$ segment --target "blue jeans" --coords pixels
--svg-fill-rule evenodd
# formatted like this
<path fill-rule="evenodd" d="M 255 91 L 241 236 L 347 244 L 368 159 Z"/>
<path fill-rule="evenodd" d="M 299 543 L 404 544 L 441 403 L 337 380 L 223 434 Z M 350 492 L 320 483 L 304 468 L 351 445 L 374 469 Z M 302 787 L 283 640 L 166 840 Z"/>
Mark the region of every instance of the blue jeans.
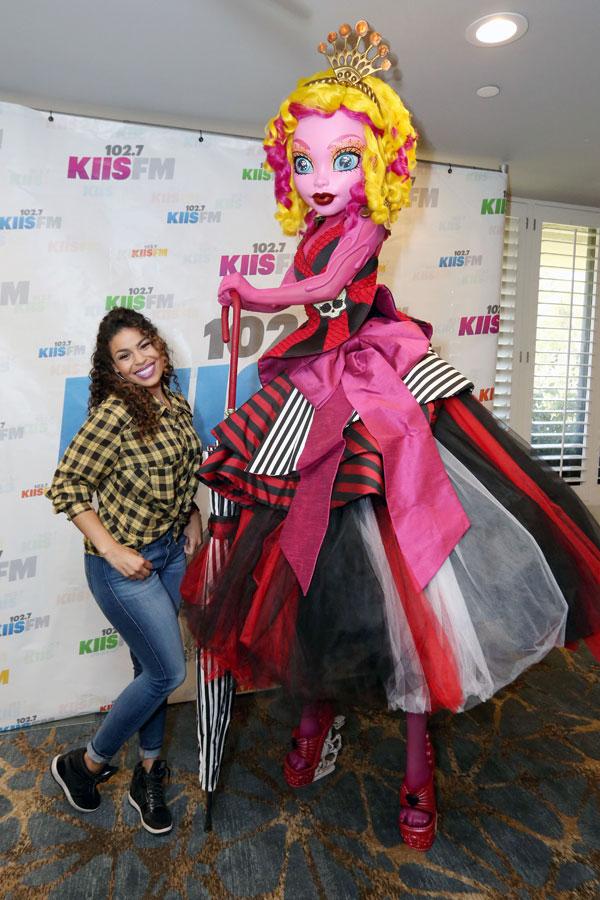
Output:
<path fill-rule="evenodd" d="M 179 588 L 185 570 L 184 535 L 175 541 L 170 532 L 139 550 L 153 565 L 152 573 L 145 580 L 133 580 L 122 575 L 101 557 L 85 553 L 85 571 L 89 587 L 102 612 L 128 645 L 134 668 L 134 679 L 117 698 L 87 749 L 90 758 L 97 763 L 107 762 L 135 732 L 139 732 L 140 755 L 144 758 L 151 759 L 160 756 L 165 726 L 167 696 L 184 681 L 186 671 L 184 651 L 178 623 L 178 613 L 181 600 Z"/>

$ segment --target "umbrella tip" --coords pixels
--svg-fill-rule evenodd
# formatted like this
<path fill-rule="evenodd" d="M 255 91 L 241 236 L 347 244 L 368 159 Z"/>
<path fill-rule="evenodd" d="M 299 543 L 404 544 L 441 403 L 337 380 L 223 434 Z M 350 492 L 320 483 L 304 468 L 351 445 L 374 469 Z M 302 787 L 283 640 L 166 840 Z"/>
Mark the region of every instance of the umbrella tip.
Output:
<path fill-rule="evenodd" d="M 210 790 L 205 793 L 207 797 L 206 802 L 206 807 L 204 825 L 204 832 L 208 832 L 212 831 L 212 804 L 213 794 Z"/>

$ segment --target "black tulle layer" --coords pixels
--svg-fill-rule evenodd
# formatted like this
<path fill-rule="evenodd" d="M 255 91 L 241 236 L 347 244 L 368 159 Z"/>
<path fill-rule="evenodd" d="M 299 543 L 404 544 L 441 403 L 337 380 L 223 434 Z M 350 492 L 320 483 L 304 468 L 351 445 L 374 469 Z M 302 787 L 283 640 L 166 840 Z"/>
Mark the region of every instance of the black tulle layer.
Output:
<path fill-rule="evenodd" d="M 392 664 L 384 618 L 384 598 L 356 524 L 353 508 L 349 505 L 331 511 L 329 524 L 308 594 L 301 595 L 295 575 L 277 547 L 278 528 L 284 516 L 281 512 L 257 505 L 250 513 L 243 532 L 231 549 L 225 566 L 214 586 L 208 604 L 186 606 L 189 627 L 202 646 L 210 647 L 217 659 L 226 658 L 240 681 L 249 681 L 258 686 L 274 682 L 279 683 L 293 695 L 302 699 L 343 698 L 353 701 L 368 693 L 373 696 L 389 676 Z M 261 575 L 260 559 L 268 556 L 271 542 L 273 564 L 261 581 L 261 599 L 259 604 L 254 602 Z M 250 644 L 246 642 L 250 619 L 252 623 Z M 370 497 L 359 502 L 372 503 Z"/>

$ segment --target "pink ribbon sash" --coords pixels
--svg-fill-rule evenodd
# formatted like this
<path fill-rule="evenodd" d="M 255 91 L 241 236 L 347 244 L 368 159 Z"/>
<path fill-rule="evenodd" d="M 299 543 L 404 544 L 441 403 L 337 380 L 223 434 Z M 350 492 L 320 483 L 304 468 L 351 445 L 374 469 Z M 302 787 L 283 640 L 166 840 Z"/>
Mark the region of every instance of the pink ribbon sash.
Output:
<path fill-rule="evenodd" d="M 344 447 L 343 430 L 354 408 L 380 446 L 383 459 L 386 501 L 399 546 L 420 587 L 425 587 L 469 527 L 469 522 L 444 469 L 427 419 L 401 379 L 427 352 L 429 339 L 414 322 L 372 318 L 352 337 L 339 347 L 315 357 L 278 361 L 296 386 L 316 408 L 311 430 L 298 465 L 300 481 L 281 533 L 282 550 L 296 575 L 303 593 L 307 593 L 328 523 L 332 488 Z"/>

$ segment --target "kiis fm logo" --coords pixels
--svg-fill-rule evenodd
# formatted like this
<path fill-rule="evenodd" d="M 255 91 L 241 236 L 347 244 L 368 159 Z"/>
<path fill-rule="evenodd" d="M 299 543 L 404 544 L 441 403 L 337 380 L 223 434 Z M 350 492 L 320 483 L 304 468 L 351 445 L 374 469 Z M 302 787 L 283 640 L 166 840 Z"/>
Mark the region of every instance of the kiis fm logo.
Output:
<path fill-rule="evenodd" d="M 15 490 L 16 485 L 16 481 L 12 475 L 5 476 L 0 479 L 0 494 L 11 493 Z M 24 435 L 24 428 L 21 436 L 22 438 Z"/>
<path fill-rule="evenodd" d="M 273 174 L 265 168 L 262 163 L 261 166 L 257 168 L 242 168 L 242 180 L 247 181 L 247 180 L 258 181 L 269 181 L 273 179 Z"/>
<path fill-rule="evenodd" d="M 105 146 L 106 156 L 70 156 L 68 160 L 67 179 L 74 179 L 102 181 L 111 180 L 120 181 L 129 179 L 136 180 L 143 178 L 150 180 L 172 180 L 175 172 L 175 157 L 166 158 L 141 156 L 144 145 L 115 145 Z"/>
<path fill-rule="evenodd" d="M 123 640 L 114 628 L 103 629 L 101 636 L 80 640 L 79 645 L 79 655 L 84 655 L 98 653 L 113 650 L 123 644 Z"/>
<path fill-rule="evenodd" d="M 480 211 L 481 215 L 497 215 L 505 213 L 506 205 L 506 198 L 491 198 L 483 199 Z"/>
<path fill-rule="evenodd" d="M 500 325 L 500 309 L 498 304 L 487 306 L 487 314 L 474 315 L 461 317 L 459 325 L 458 335 L 462 336 L 488 334 L 494 334 L 498 333 Z M 492 395 L 484 399 L 492 399 L 493 395 L 493 389 L 491 387 Z"/>
<path fill-rule="evenodd" d="M 410 196 L 411 206 L 419 208 L 437 208 L 439 201 L 439 188 L 412 187 Z"/>
<path fill-rule="evenodd" d="M 172 309 L 174 306 L 174 293 L 164 294 L 154 293 L 154 288 L 151 286 L 143 286 L 141 287 L 129 288 L 128 293 L 124 295 L 107 295 L 104 308 L 108 311 L 118 307 L 123 308 L 136 310 L 147 309 Z"/>
<path fill-rule="evenodd" d="M 62 226 L 62 217 L 43 215 L 43 209 L 22 209 L 19 214 L 7 215 L 0 215 L 0 230 L 21 230 L 44 229 L 59 230 Z"/>
<path fill-rule="evenodd" d="M 50 241 L 48 244 L 48 252 L 53 253 L 90 253 L 97 252 L 100 246 L 98 242 L 94 241 L 59 240 L 61 241 Z"/>
<path fill-rule="evenodd" d="M 23 439 L 27 436 L 46 433 L 48 429 L 46 424 L 43 419 L 38 418 L 35 422 L 17 426 L 8 426 L 5 421 L 0 421 L 0 442 L 11 440 L 19 440 Z M 4 482 L 0 481 L 0 493 L 6 492 L 2 486 Z"/>
<path fill-rule="evenodd" d="M 144 248 L 131 249 L 131 257 L 137 258 L 138 257 L 166 257 L 168 254 L 168 248 L 160 248 L 155 245 L 146 245 Z"/>
<path fill-rule="evenodd" d="M 21 590 L 8 591 L 4 590 L 0 594 L 0 609 L 5 610 L 12 609 L 19 605 L 22 601 L 22 595 Z"/>
<path fill-rule="evenodd" d="M 16 558 L 9 560 L 0 560 L 0 578 L 7 577 L 9 582 L 35 577 L 37 569 L 37 556 L 28 556 L 30 557 Z M 4 552 L 0 549 L 0 557 Z"/>
<path fill-rule="evenodd" d="M 40 187 L 48 180 L 52 173 L 50 169 L 30 168 L 27 172 L 23 171 L 18 172 L 12 171 L 9 174 L 10 184 L 22 187 Z"/>
<path fill-rule="evenodd" d="M 45 550 L 51 547 L 53 542 L 53 534 L 50 532 L 46 532 L 35 535 L 28 536 L 26 540 L 20 542 L 19 546 L 19 550 L 21 553 Z"/>
<path fill-rule="evenodd" d="M 38 664 L 55 658 L 59 653 L 61 649 L 61 644 L 57 641 L 44 642 L 43 646 L 39 647 L 34 646 L 21 651 L 19 655 L 19 660 L 26 664 Z"/>
<path fill-rule="evenodd" d="M 68 605 L 83 602 L 89 600 L 89 593 L 78 590 L 67 590 L 55 596 L 55 605 Z"/>
<path fill-rule="evenodd" d="M 86 349 L 85 345 L 77 345 L 69 341 L 57 341 L 51 346 L 38 348 L 38 358 L 47 358 L 64 357 L 81 356 L 86 353 Z"/>
<path fill-rule="evenodd" d="M 21 490 L 21 499 L 42 496 L 48 486 L 47 483 L 34 485 L 33 487 Z"/>
<path fill-rule="evenodd" d="M 2 727 L 0 727 L 0 731 L 2 733 L 25 728 L 30 727 L 36 723 L 38 719 L 38 715 L 30 715 L 17 718 L 16 722 Z M 0 710 L 0 717 L 5 718 L 5 710 Z M 11 706 L 16 706 L 16 703 Z"/>
<path fill-rule="evenodd" d="M 284 274 L 291 264 L 292 260 L 291 254 L 285 252 L 286 242 L 259 242 L 252 245 L 252 253 L 228 255 L 222 255 L 220 259 L 219 276 L 230 274 L 237 273 L 244 275 L 257 275 Z"/>
<path fill-rule="evenodd" d="M 0 624 L 0 636 L 5 637 L 10 637 L 36 630 L 48 628 L 50 625 L 50 615 L 40 616 L 34 617 L 31 612 L 11 616 L 8 622 Z"/>
<path fill-rule="evenodd" d="M 443 268 L 451 267 L 456 268 L 468 266 L 482 266 L 482 255 L 471 255 L 470 250 L 455 250 L 452 256 L 442 256 L 439 260 L 438 267 Z"/>
<path fill-rule="evenodd" d="M 186 206 L 184 210 L 167 211 L 167 224 L 212 224 L 221 222 L 221 210 L 207 210 L 204 205 L 191 204 Z"/>
<path fill-rule="evenodd" d="M 8 427 L 5 422 L 0 422 L 0 441 L 19 440 L 25 438 L 25 426 L 12 426 Z"/>
<path fill-rule="evenodd" d="M 19 281 L 17 282 L 7 281 L 5 282 L 0 282 L 0 306 L 17 305 L 25 305 L 29 303 L 30 281 Z"/>
<path fill-rule="evenodd" d="M 495 386 L 484 388 L 480 388 L 479 395 L 479 402 L 488 402 L 493 401 L 495 393 Z"/>

